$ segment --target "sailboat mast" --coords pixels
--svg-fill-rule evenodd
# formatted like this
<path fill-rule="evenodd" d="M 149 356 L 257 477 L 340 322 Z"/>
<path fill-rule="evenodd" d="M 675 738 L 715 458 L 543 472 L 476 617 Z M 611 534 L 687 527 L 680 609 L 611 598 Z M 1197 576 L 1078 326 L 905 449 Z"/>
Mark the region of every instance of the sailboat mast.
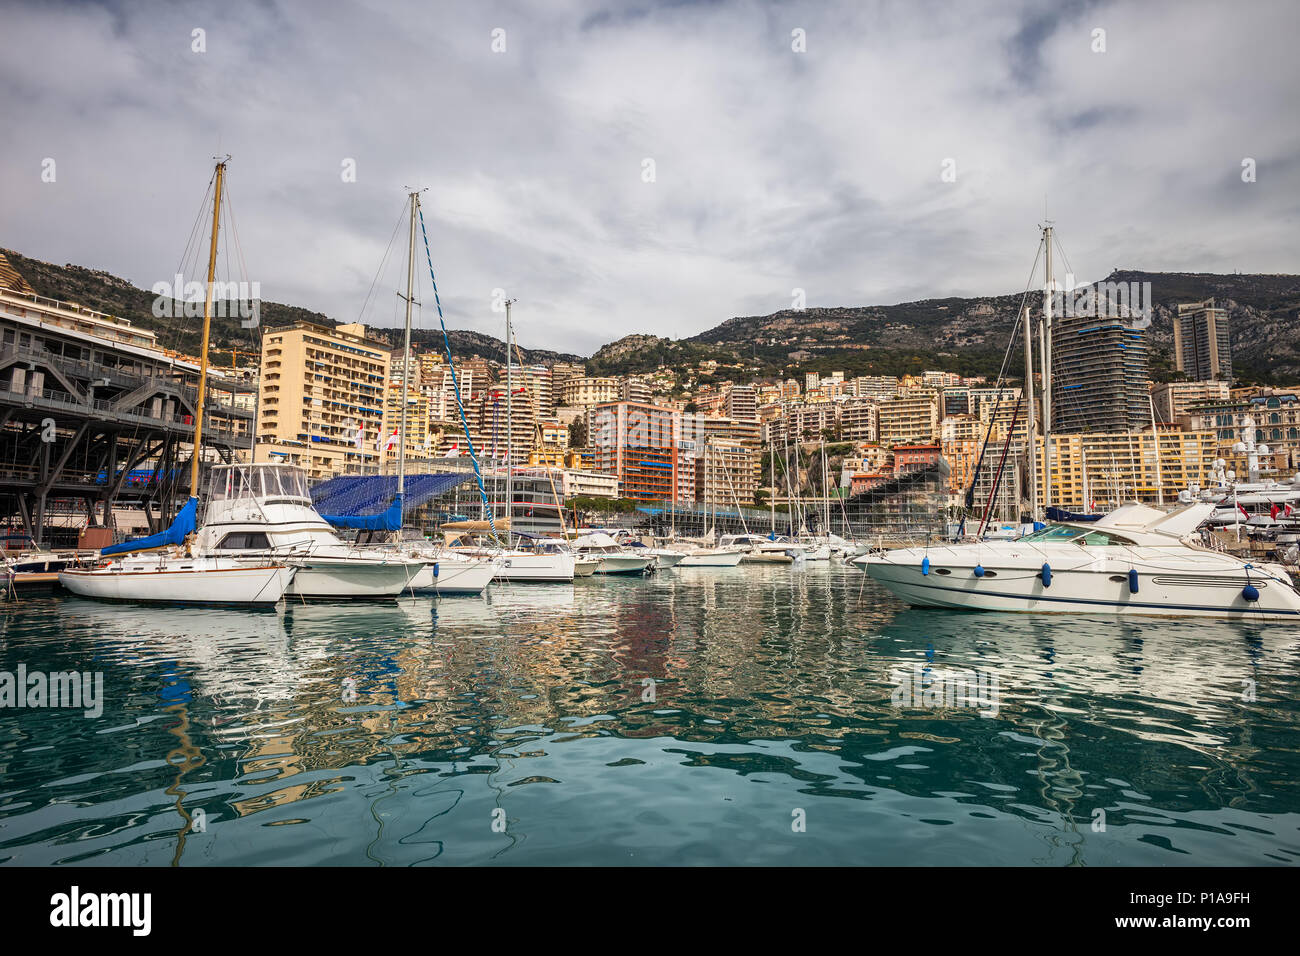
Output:
<path fill-rule="evenodd" d="M 1158 506 L 1162 508 L 1164 504 L 1163 495 L 1163 483 L 1161 469 L 1160 450 L 1160 441 L 1154 407 L 1153 396 L 1149 394 L 1149 403 L 1151 414 L 1155 460 L 1155 468 L 1158 502 Z"/>
<path fill-rule="evenodd" d="M 769 465 L 771 493 L 769 495 L 770 525 L 770 530 L 771 534 L 775 535 L 775 497 L 777 486 L 775 471 L 775 443 L 774 436 L 769 435 Z"/>
<path fill-rule="evenodd" d="M 1042 382 L 1043 396 L 1044 474 L 1044 506 L 1050 506 L 1052 499 L 1052 452 L 1051 437 L 1052 415 L 1052 308 L 1053 286 L 1052 250 L 1052 225 L 1044 226 L 1043 237 L 1045 248 L 1045 276 L 1043 306 L 1044 319 L 1041 328 L 1043 378 Z"/>
<path fill-rule="evenodd" d="M 1029 483 L 1030 489 L 1030 513 L 1031 523 L 1038 521 L 1037 458 L 1035 427 L 1035 399 L 1033 377 L 1033 335 L 1029 307 L 1026 306 L 1023 316 L 1023 327 L 1025 358 L 1025 381 L 1027 412 L 1026 434 L 1027 438 Z"/>
<path fill-rule="evenodd" d="M 197 498 L 201 459 L 202 429 L 205 411 L 206 382 L 209 364 L 208 355 L 210 336 L 211 313 L 218 243 L 220 210 L 226 164 L 224 160 L 216 163 L 213 217 L 205 297 L 199 381 L 197 398 L 191 469 L 190 498 Z"/>
<path fill-rule="evenodd" d="M 407 429 L 407 407 L 410 385 L 411 324 L 412 315 L 417 212 L 419 203 L 417 190 L 410 193 L 411 205 L 407 287 L 406 294 L 405 326 L 399 435 L 398 438 L 399 450 L 397 476 L 397 496 L 404 496 L 405 456 Z"/>
<path fill-rule="evenodd" d="M 513 525 L 512 519 L 513 507 L 513 430 L 512 407 L 513 392 L 512 383 L 512 360 L 510 352 L 512 337 L 511 306 L 515 300 L 508 298 L 505 302 L 506 316 L 507 411 L 506 464 L 506 493 L 507 541 L 509 541 Z"/>

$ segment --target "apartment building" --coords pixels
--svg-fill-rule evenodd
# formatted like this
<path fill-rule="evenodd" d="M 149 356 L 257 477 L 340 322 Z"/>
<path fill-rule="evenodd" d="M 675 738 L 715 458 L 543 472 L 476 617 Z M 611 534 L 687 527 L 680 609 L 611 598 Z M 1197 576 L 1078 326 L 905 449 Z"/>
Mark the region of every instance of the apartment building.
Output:
<path fill-rule="evenodd" d="M 1216 306 L 1212 298 L 1201 302 L 1178 305 L 1173 321 L 1175 366 L 1191 379 L 1200 381 L 1211 380 L 1232 381 L 1230 330 L 1227 310 Z"/>
<path fill-rule="evenodd" d="M 1194 406 L 1229 401 L 1230 384 L 1225 381 L 1189 381 L 1185 382 L 1169 382 L 1153 384 L 1151 388 L 1151 397 L 1156 418 L 1162 422 L 1176 422 L 1189 426 L 1189 410 Z"/>
<path fill-rule="evenodd" d="M 1077 511 L 1107 510 L 1132 500 L 1154 505 L 1162 498 L 1167 504 L 1192 483 L 1203 483 L 1215 457 L 1216 433 L 1208 430 L 1190 431 L 1163 429 L 1154 434 L 1149 427 L 1145 432 L 1052 434 L 1052 475 L 1051 504 Z M 1042 438 L 1037 437 L 1037 478 L 1040 502 L 1048 502 L 1043 492 L 1045 467 Z"/>
<path fill-rule="evenodd" d="M 619 400 L 619 385 L 616 379 L 608 377 L 595 377 L 584 376 L 566 379 L 558 384 L 558 405 L 588 409 L 600 404 L 615 402 Z"/>
<path fill-rule="evenodd" d="M 1150 422 L 1148 360 L 1144 332 L 1127 319 L 1084 316 L 1065 316 L 1054 321 L 1052 336 L 1052 430 L 1064 433 L 1095 431 L 1112 432 L 1139 429 Z"/>
<path fill-rule="evenodd" d="M 880 399 L 887 399 L 892 398 L 898 393 L 900 386 L 899 378 L 893 376 L 862 376 L 851 379 L 850 386 L 851 393 L 860 397 L 872 397 Z"/>
<path fill-rule="evenodd" d="M 622 496 L 642 501 L 661 501 L 671 499 L 678 485 L 678 439 L 681 433 L 682 412 L 646 403 L 615 402 L 594 406 L 590 416 L 588 441 L 594 450 L 593 471 L 618 477 Z"/>
<path fill-rule="evenodd" d="M 727 417 L 738 420 L 756 421 L 758 417 L 757 406 L 757 394 L 753 385 L 733 385 L 727 392 L 724 413 Z"/>
<path fill-rule="evenodd" d="M 878 440 L 883 444 L 892 445 L 933 442 L 938 432 L 938 392 L 932 389 L 908 389 L 895 397 L 883 400 L 878 405 Z"/>
<path fill-rule="evenodd" d="M 265 331 L 260 368 L 259 417 L 254 461 L 288 460 L 303 466 L 314 480 L 354 471 L 377 470 L 382 460 L 380 444 L 385 437 L 385 390 L 389 380 L 391 353 L 386 345 L 367 336 L 364 324 L 324 325 L 302 319 L 292 325 Z"/>
<path fill-rule="evenodd" d="M 869 398 L 855 398 L 842 399 L 838 404 L 839 435 L 843 440 L 858 442 L 876 442 L 879 437 L 879 406 L 876 400 Z"/>
<path fill-rule="evenodd" d="M 703 445 L 700 455 L 694 459 L 695 477 L 694 498 L 703 505 L 730 508 L 736 506 L 752 506 L 758 482 L 759 454 L 757 449 L 734 442 L 709 439 Z"/>

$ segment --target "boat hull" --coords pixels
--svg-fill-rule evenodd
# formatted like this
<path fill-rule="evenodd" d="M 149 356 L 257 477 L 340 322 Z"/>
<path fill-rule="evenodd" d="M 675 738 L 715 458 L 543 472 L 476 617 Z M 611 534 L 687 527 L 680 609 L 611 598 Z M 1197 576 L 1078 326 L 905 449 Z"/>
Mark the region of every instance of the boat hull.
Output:
<path fill-rule="evenodd" d="M 287 593 L 288 597 L 320 600 L 379 599 L 399 596 L 422 567 L 422 561 L 372 561 L 347 558 L 332 558 L 314 555 L 300 559 L 297 573 Z"/>
<path fill-rule="evenodd" d="M 506 554 L 500 567 L 493 579 L 511 582 L 570 583 L 574 580 L 574 557 L 570 554 L 535 554 Z"/>
<path fill-rule="evenodd" d="M 704 568 L 737 567 L 745 556 L 744 552 L 734 551 L 721 551 L 719 552 L 706 552 L 695 554 L 687 554 L 677 566 L 684 568 L 697 567 Z"/>
<path fill-rule="evenodd" d="M 1117 567 L 1053 568 L 1049 585 L 1044 585 L 1040 569 L 1021 566 L 999 568 L 991 564 L 979 578 L 973 568 L 945 565 L 946 575 L 933 566 L 926 575 L 917 561 L 894 561 L 868 555 L 854 561 L 874 580 L 908 604 L 917 607 L 993 612 L 1118 616 L 1195 617 L 1244 620 L 1274 619 L 1300 622 L 1300 598 L 1289 584 L 1257 574 L 1250 579 L 1260 596 L 1253 602 L 1242 596 L 1246 579 L 1226 574 L 1216 581 L 1208 574 L 1197 583 L 1181 584 L 1168 582 L 1186 575 L 1156 571 L 1140 574 L 1138 591 L 1131 591 L 1127 572 Z"/>
<path fill-rule="evenodd" d="M 412 591 L 425 593 L 434 592 L 440 595 L 472 595 L 481 594 L 491 582 L 497 569 L 494 562 L 487 560 L 459 560 L 442 556 L 428 563 L 412 580 L 409 586 Z M 436 578 L 433 570 L 436 563 L 437 569 Z"/>
<path fill-rule="evenodd" d="M 605 575 L 631 575 L 642 574 L 655 563 L 655 558 L 624 555 L 600 556 L 600 561 L 595 573 Z"/>
<path fill-rule="evenodd" d="M 66 570 L 59 573 L 59 585 L 77 596 L 105 600 L 158 603 L 244 605 L 275 605 L 284 595 L 296 575 L 296 569 L 285 566 L 248 566 L 182 570 L 125 569 L 119 566 L 84 570 Z"/>

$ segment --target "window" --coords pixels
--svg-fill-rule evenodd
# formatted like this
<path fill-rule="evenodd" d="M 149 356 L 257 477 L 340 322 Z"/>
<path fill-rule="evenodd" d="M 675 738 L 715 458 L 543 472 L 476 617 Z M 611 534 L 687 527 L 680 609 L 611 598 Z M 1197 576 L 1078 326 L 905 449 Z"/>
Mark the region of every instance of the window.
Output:
<path fill-rule="evenodd" d="M 1024 541 L 1049 541 L 1060 542 L 1067 541 L 1080 536 L 1081 532 L 1077 529 L 1061 525 L 1053 525 L 1027 535 L 1019 540 Z"/>
<path fill-rule="evenodd" d="M 1080 539 L 1080 543 L 1086 546 L 1117 546 L 1130 545 L 1132 542 L 1121 537 L 1102 531 L 1094 531 L 1089 533 Z"/>
<path fill-rule="evenodd" d="M 226 535 L 217 546 L 217 550 L 264 550 L 270 548 L 270 544 L 265 532 L 235 532 Z"/>

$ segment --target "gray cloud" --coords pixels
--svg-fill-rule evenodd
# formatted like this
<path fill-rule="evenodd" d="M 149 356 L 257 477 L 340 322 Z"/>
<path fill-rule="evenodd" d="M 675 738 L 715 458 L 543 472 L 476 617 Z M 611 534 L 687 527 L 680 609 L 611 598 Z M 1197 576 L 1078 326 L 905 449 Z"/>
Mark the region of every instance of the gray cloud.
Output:
<path fill-rule="evenodd" d="M 1217 271 L 1296 272 L 1300 131 L 1293 119 L 1300 69 L 1290 50 L 1300 17 L 1290 3 L 881 3 L 561 3 L 21 5 L 5 11 L 6 55 L 0 62 L 6 140 L 0 151 L 0 243 L 34 256 L 107 269 L 145 286 L 169 278 L 181 256 L 215 154 L 231 152 L 231 194 L 249 274 L 266 297 L 356 319 L 401 209 L 404 185 L 426 185 L 425 217 L 449 325 L 500 334 L 502 319 L 489 308 L 494 287 L 517 297 L 521 344 L 585 352 L 628 332 L 691 335 L 733 315 L 786 309 L 797 286 L 813 307 L 1014 291 L 1023 288 L 1044 210 L 1053 218 L 1081 280 L 1119 267 Z M 398 269 L 389 268 L 364 320 L 392 323 Z M 1258 182 L 1240 182 L 1242 158 L 1258 160 Z M 57 160 L 57 183 L 40 182 L 42 158 Z M 192 29 L 206 30 L 207 53 L 190 52 Z M 358 182 L 341 182 L 342 159 L 356 159 Z M 491 31 L 506 29 L 507 53 L 491 52 Z M 807 53 L 791 52 L 792 29 L 806 30 Z M 1093 29 L 1106 29 L 1107 52 L 1091 52 Z M 956 161 L 957 182 L 940 182 L 941 162 Z M 642 182 L 643 159 L 655 160 L 656 182 Z M 424 296 L 423 323 L 435 322 L 431 295 Z"/>

